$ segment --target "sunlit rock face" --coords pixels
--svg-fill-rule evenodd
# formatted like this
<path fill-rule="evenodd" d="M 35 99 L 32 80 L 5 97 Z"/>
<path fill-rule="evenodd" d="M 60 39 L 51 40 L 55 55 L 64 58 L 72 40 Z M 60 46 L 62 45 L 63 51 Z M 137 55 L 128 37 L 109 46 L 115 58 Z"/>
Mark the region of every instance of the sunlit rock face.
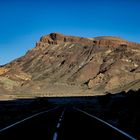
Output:
<path fill-rule="evenodd" d="M 23 56 L 19 58 L 4 66 L 0 67 L 0 78 L 5 80 L 0 80 L 0 84 L 3 88 L 9 86 L 11 87 L 5 89 L 9 91 L 16 93 L 36 93 L 36 94 L 65 96 L 70 95 L 92 95 L 103 94 L 107 92 L 115 93 L 119 91 L 133 89 L 138 89 L 140 86 L 140 44 L 129 42 L 120 38 L 114 37 L 105 37 L 85 38 L 81 37 L 67 36 L 57 33 L 52 33 L 42 37 L 36 44 L 35 48 L 29 51 Z"/>

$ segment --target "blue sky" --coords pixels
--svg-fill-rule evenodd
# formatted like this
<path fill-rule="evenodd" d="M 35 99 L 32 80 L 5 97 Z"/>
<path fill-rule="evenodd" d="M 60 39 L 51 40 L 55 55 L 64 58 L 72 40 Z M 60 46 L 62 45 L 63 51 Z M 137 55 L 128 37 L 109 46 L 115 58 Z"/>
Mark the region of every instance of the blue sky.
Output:
<path fill-rule="evenodd" d="M 0 65 L 7 63 L 14 59 L 23 55 L 30 49 L 34 47 L 36 43 L 42 35 L 48 34 L 52 32 L 59 32 L 68 35 L 75 35 L 85 37 L 91 37 L 107 35 L 112 36 L 116 36 L 121 37 L 128 40 L 140 43 L 140 0 L 51 0 L 1 0 L 0 3 Z"/>

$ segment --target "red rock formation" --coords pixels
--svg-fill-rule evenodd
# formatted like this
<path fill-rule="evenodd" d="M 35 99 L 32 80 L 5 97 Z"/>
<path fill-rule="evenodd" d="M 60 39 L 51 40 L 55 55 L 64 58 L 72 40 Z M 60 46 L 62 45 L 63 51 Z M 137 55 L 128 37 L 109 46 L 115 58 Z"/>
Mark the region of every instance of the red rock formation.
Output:
<path fill-rule="evenodd" d="M 20 88 L 20 92 L 26 91 L 27 92 L 34 92 L 34 90 L 38 90 L 38 93 L 43 93 L 47 94 L 46 91 L 57 94 L 58 93 L 62 93 L 68 92 L 67 89 L 71 89 L 70 93 L 85 93 L 85 92 L 93 94 L 96 93 L 104 93 L 107 91 L 111 92 L 115 92 L 123 90 L 127 90 L 131 88 L 137 89 L 140 82 L 140 44 L 130 42 L 114 37 L 108 37 L 86 38 L 69 36 L 65 36 L 61 34 L 57 33 L 52 33 L 48 35 L 41 37 L 40 41 L 37 43 L 35 48 L 27 52 L 26 55 L 6 65 L 1 69 L 7 69 L 10 71 L 5 71 L 2 76 L 9 78 L 11 80 L 15 80 L 21 83 L 22 87 L 17 86 L 17 92 Z M 35 89 L 36 85 L 39 88 Z"/>

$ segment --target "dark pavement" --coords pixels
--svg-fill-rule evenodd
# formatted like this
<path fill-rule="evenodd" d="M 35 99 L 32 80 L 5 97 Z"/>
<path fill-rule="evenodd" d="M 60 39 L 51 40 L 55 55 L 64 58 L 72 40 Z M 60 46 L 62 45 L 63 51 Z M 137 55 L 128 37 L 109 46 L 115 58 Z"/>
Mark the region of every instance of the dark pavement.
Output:
<path fill-rule="evenodd" d="M 26 140 L 30 139 L 49 140 L 101 140 L 105 139 L 106 140 L 130 140 L 130 139 L 102 123 L 90 117 L 83 113 L 78 111 L 71 107 L 60 107 L 60 108 L 50 111 L 32 118 L 25 121 L 6 130 L 2 132 L 0 132 L 0 140 L 15 140 L 26 139 Z"/>

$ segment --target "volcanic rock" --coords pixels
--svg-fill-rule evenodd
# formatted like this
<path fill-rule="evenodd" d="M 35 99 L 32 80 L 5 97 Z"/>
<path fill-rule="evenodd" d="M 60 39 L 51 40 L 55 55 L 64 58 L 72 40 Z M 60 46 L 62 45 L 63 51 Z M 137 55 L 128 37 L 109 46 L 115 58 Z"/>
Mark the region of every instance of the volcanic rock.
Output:
<path fill-rule="evenodd" d="M 35 48 L 30 50 L 23 56 L 15 60 L 4 66 L 0 66 L 0 78 L 5 80 L 0 80 L 0 84 L 8 86 L 5 81 L 11 82 L 10 88 L 7 88 L 11 93 L 26 94 L 26 95 L 31 94 L 35 96 L 57 96 L 88 95 L 103 94 L 107 92 L 115 93 L 120 91 L 132 89 L 138 89 L 140 86 L 140 44 L 127 41 L 120 38 L 108 36 L 104 37 L 87 38 L 79 37 L 67 36 L 57 33 L 52 33 L 42 37 L 36 44 Z"/>

